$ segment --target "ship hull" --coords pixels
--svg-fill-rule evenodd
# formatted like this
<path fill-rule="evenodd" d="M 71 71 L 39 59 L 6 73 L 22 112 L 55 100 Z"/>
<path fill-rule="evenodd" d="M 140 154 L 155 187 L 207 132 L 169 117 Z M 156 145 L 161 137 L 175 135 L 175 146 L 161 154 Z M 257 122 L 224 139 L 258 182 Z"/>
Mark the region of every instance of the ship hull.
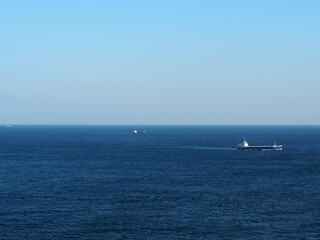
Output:
<path fill-rule="evenodd" d="M 278 145 L 280 146 L 252 146 L 242 147 L 238 147 L 238 150 L 282 150 L 282 145 Z"/>

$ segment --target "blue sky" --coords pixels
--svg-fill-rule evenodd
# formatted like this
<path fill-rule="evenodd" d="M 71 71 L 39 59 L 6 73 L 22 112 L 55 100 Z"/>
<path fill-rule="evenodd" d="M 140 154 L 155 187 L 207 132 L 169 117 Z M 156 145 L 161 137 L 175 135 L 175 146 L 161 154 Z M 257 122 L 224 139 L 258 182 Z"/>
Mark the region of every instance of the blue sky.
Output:
<path fill-rule="evenodd" d="M 0 123 L 23 124 L 320 124 L 320 93 L 320 2 L 315 0 L 259 1 L 197 0 L 113 1 L 21 1 L 0 1 Z"/>

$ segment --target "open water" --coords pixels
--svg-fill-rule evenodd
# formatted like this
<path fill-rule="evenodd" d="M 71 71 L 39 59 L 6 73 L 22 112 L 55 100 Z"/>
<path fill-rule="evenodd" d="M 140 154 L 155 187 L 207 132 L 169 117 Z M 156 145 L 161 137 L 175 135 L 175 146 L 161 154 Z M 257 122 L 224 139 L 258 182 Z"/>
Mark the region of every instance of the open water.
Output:
<path fill-rule="evenodd" d="M 320 127 L 284 126 L 147 126 L 140 128 L 148 131 L 148 135 L 135 135 L 129 134 L 135 126 L 14 126 L 10 128 L 0 127 L 0 239 L 263 239 L 320 239 Z M 273 144 L 274 140 L 285 147 L 283 151 L 238 151 L 235 147 L 244 137 L 252 144 Z"/>

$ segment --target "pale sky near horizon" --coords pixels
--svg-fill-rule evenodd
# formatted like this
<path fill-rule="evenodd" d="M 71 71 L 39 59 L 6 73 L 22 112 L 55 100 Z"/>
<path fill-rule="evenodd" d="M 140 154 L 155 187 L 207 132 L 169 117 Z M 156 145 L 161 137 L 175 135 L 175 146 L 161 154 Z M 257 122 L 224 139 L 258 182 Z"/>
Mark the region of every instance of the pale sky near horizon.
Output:
<path fill-rule="evenodd" d="M 146 0 L 74 1 L 69 0 L 45 1 L 0 0 L 0 123 L 23 124 L 307 124 L 320 124 L 320 1 L 274 0 L 245 0 L 241 1 L 221 0 L 160 0 L 150 1 Z"/>

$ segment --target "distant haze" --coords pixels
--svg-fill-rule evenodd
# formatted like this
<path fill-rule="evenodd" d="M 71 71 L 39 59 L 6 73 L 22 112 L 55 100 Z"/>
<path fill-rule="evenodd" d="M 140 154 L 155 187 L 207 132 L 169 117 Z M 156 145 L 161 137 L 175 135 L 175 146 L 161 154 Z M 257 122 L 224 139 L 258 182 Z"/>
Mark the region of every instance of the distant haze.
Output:
<path fill-rule="evenodd" d="M 271 0 L 257 1 L 206 0 L 104 1 L 31 1 L 0 1 L 0 123 L 21 124 L 320 124 L 320 1 Z"/>

